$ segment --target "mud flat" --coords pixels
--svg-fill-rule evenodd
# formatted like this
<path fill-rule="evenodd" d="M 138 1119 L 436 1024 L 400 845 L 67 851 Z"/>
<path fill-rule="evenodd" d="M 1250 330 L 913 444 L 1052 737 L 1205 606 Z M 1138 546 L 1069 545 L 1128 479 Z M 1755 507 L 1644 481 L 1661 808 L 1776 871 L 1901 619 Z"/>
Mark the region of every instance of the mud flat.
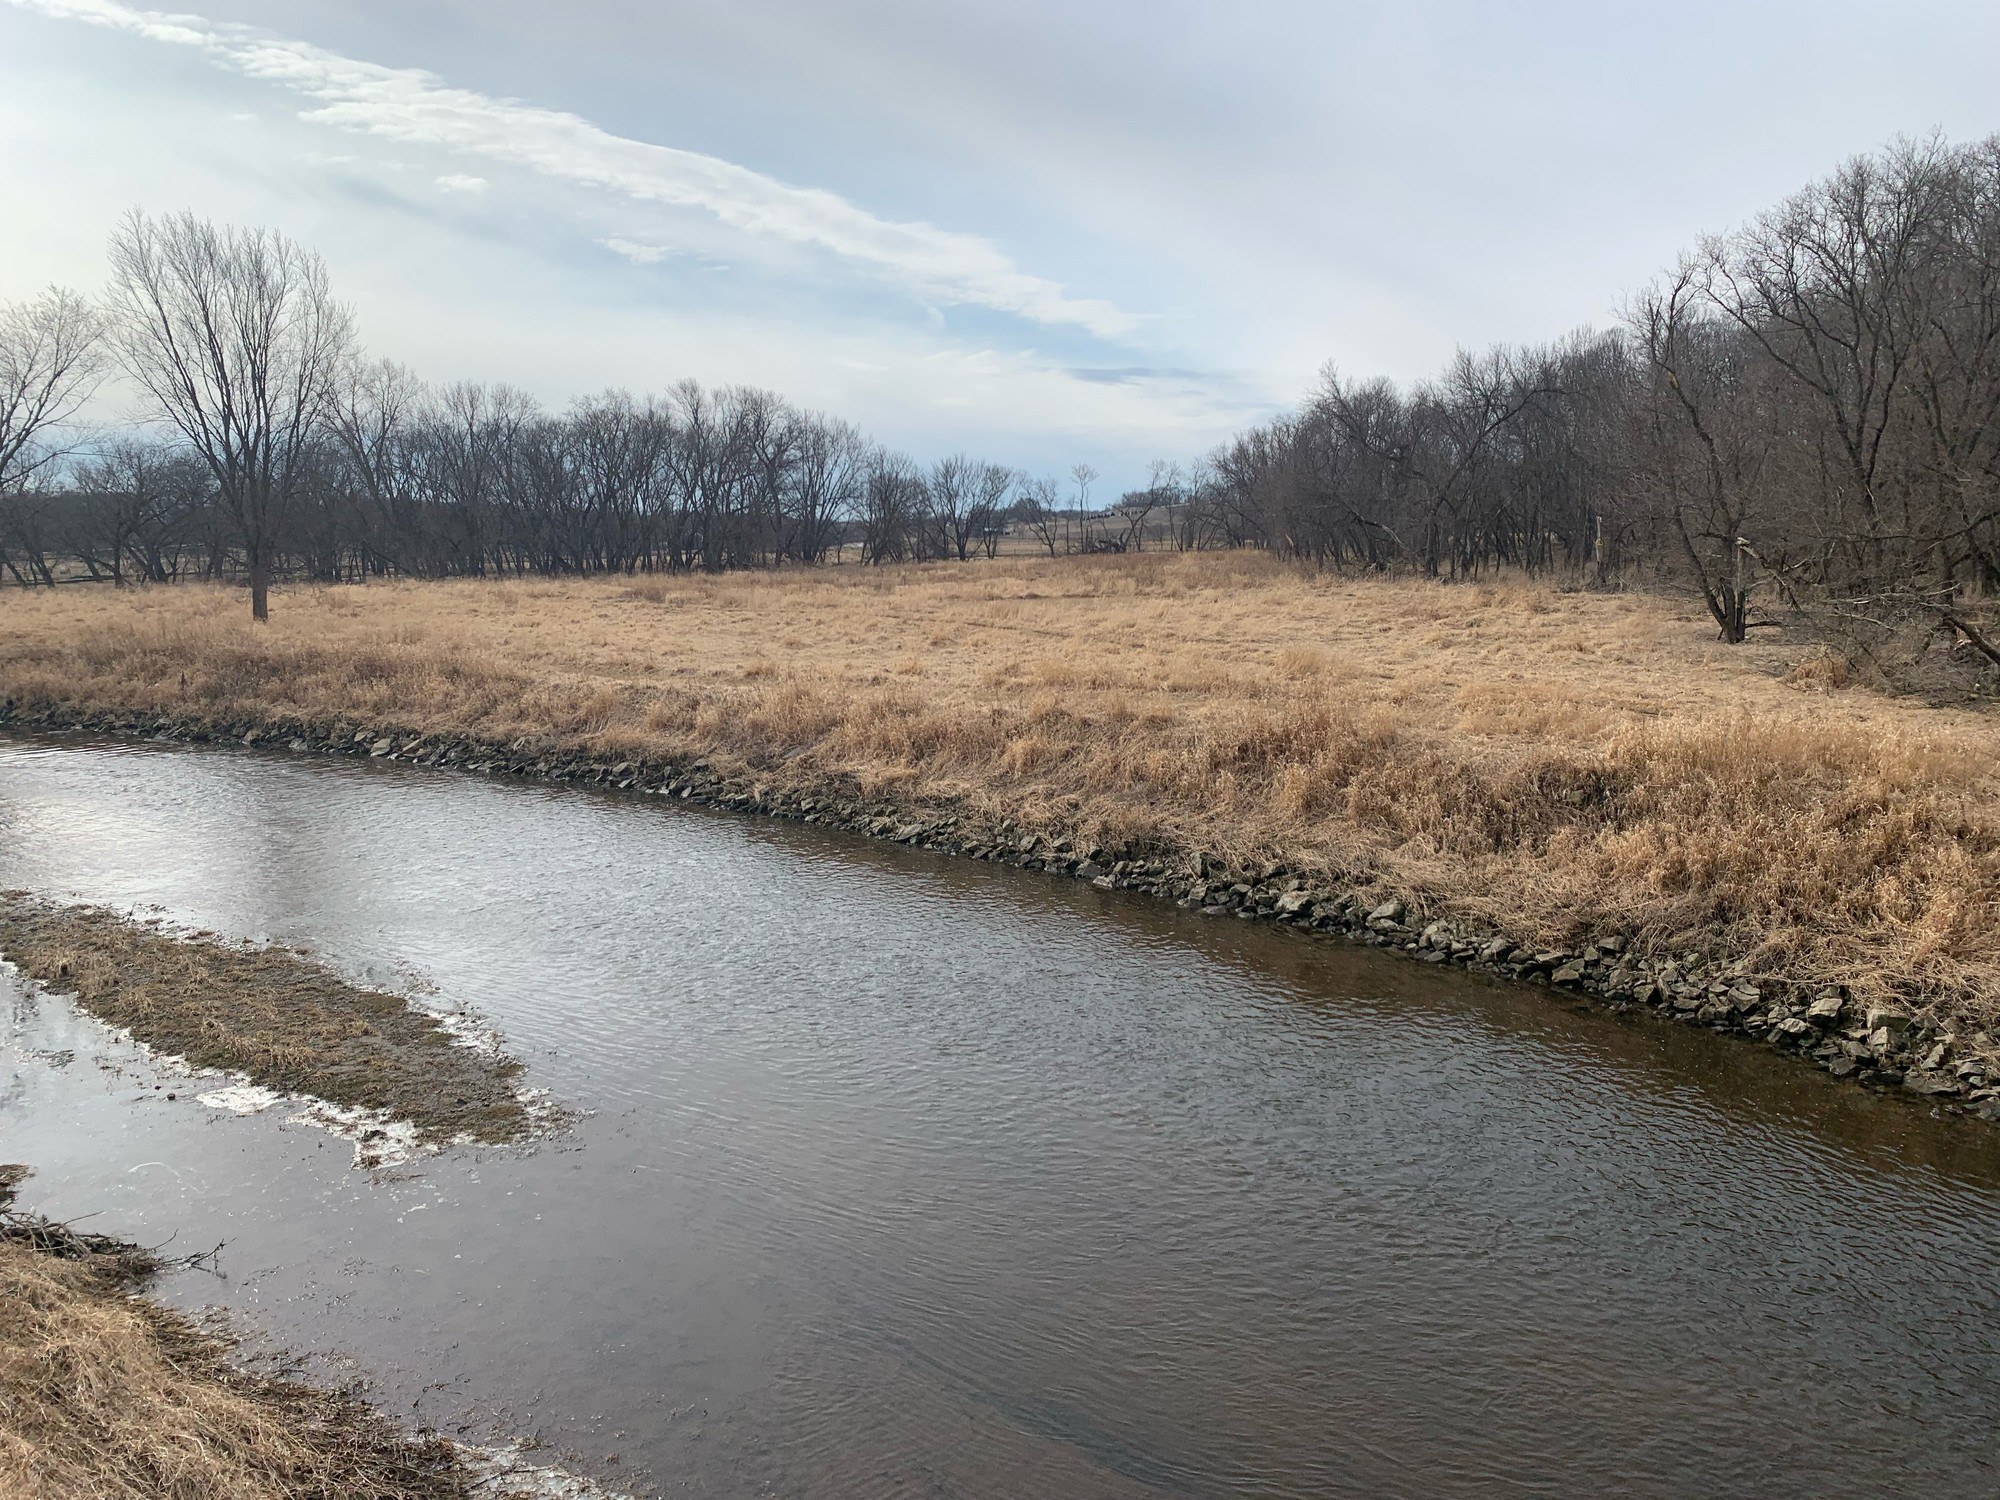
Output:
<path fill-rule="evenodd" d="M 100 907 L 63 904 L 16 891 L 0 893 L 0 954 L 31 984 L 71 996 L 85 1012 L 190 1067 L 233 1075 L 233 1082 L 211 1091 L 213 1103 L 242 1110 L 265 1106 L 286 1095 L 301 1096 L 327 1116 L 325 1122 L 360 1138 L 365 1160 L 394 1144 L 437 1146 L 462 1141 L 501 1143 L 526 1136 L 536 1122 L 519 1063 L 394 995 L 357 986 L 291 948 L 227 943 L 207 934 L 182 934 Z"/>

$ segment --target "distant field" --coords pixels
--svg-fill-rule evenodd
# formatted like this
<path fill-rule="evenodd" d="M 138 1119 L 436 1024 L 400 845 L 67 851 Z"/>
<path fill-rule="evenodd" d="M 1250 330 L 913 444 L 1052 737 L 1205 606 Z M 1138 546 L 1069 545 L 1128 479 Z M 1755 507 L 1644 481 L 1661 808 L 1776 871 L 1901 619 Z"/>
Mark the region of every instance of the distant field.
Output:
<path fill-rule="evenodd" d="M 384 585 L 279 592 L 268 629 L 252 628 L 240 594 L 203 588 L 15 590 L 0 597 L 0 696 L 39 705 L 338 720 L 635 752 L 702 753 L 795 784 L 837 773 L 910 800 L 952 797 L 1025 819 L 1309 866 L 1553 942 L 1613 930 L 1660 950 L 1702 949 L 1983 1024 L 2000 1012 L 2000 721 L 1846 688 L 1802 646 L 1721 646 L 1700 609 L 1642 594 L 1567 594 L 1520 580 L 1481 585 L 1336 579 L 1237 553 L 1128 556 L 721 576 Z"/>

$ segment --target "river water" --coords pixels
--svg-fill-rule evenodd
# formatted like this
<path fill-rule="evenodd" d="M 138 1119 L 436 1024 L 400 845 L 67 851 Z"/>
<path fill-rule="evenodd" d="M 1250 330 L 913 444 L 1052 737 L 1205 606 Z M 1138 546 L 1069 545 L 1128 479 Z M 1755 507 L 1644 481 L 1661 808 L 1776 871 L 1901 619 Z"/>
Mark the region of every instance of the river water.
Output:
<path fill-rule="evenodd" d="M 160 910 L 230 935 L 303 941 L 347 973 L 480 1012 L 578 1121 L 535 1147 L 460 1149 L 384 1175 L 353 1171 L 347 1144 L 275 1112 L 241 1118 L 206 1108 L 55 999 L 8 999 L 0 1159 L 31 1161 L 30 1205 L 173 1249 L 224 1242 L 219 1275 L 180 1271 L 163 1283 L 169 1300 L 226 1307 L 273 1344 L 323 1351 L 407 1420 L 537 1435 L 612 1483 L 701 1496 L 1984 1496 L 2000 1492 L 2000 1147 L 1991 1132 L 1846 1086 L 1734 1040 L 1571 1008 L 1555 997 L 1070 882 L 637 796 L 509 784 L 372 762 L 24 737 L 0 739 L 0 886 Z"/>

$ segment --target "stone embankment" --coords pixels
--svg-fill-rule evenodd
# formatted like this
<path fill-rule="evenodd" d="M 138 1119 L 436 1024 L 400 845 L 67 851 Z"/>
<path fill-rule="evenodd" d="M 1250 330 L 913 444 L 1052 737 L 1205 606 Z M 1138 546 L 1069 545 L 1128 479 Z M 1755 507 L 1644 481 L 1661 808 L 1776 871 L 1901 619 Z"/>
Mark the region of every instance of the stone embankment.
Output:
<path fill-rule="evenodd" d="M 2000 1121 L 2000 1044 L 1984 1032 L 1961 1036 L 1889 1006 L 1860 1007 L 1838 988 L 1805 987 L 1697 955 L 1653 952 L 1642 933 L 1603 933 L 1575 947 L 1545 948 L 1452 920 L 1423 920 L 1401 897 L 1378 888 L 1338 889 L 1309 872 L 1272 861 L 1253 865 L 1182 847 L 1103 847 L 1085 837 L 979 818 L 958 808 L 901 804 L 823 779 L 803 789 L 716 767 L 708 760 L 614 759 L 522 738 L 504 745 L 379 725 L 260 722 L 28 709 L 0 700 L 0 725 L 143 735 L 189 742 L 234 742 L 261 749 L 350 754 L 483 774 L 522 776 L 663 796 L 863 833 L 902 844 L 1088 880 L 1097 888 L 1150 894 L 1212 917 L 1266 920 L 1407 954 L 1421 962 L 1491 974 L 1592 998 L 1617 1011 L 1646 1009 L 1676 1024 L 1697 1025 L 1778 1048 L 1841 1078 L 1918 1097 L 1943 1111 Z"/>

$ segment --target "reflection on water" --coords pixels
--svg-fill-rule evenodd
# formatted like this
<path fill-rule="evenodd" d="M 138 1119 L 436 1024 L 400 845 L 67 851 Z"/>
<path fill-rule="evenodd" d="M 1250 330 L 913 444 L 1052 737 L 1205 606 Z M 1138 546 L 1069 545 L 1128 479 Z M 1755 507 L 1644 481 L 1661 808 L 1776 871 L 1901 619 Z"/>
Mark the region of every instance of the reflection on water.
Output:
<path fill-rule="evenodd" d="M 0 740 L 0 884 L 165 910 L 232 934 L 303 940 L 349 972 L 379 982 L 425 981 L 498 1023 L 536 1082 L 587 1115 L 540 1149 L 461 1151 L 383 1182 L 350 1172 L 345 1145 L 272 1116 L 228 1118 L 165 1095 L 59 1003 L 17 1004 L 0 1118 L 0 1156 L 36 1162 L 35 1205 L 151 1240 L 225 1241 L 226 1280 L 180 1275 L 168 1295 L 237 1308 L 278 1341 L 350 1356 L 394 1410 L 442 1424 L 497 1421 L 574 1448 L 601 1472 L 707 1496 L 1992 1495 L 2000 1384 L 2000 1155 L 1989 1133 L 1847 1087 L 1732 1040 L 1570 1009 L 1552 997 L 1019 872 L 644 799 L 494 783 L 371 763 L 58 740 Z"/>

